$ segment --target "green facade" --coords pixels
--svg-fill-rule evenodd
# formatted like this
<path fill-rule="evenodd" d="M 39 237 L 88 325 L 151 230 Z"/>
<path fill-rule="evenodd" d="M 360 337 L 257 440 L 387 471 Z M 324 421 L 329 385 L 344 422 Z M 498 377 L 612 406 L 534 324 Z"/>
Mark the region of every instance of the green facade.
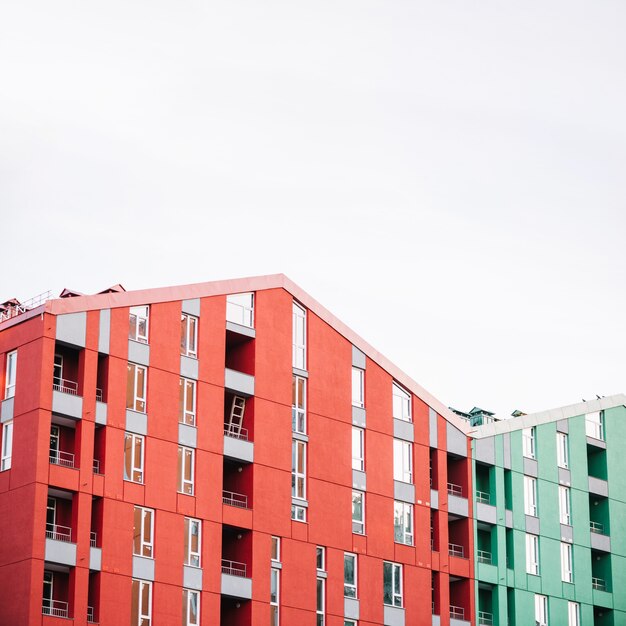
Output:
<path fill-rule="evenodd" d="M 626 407 L 622 404 L 602 409 L 604 442 L 587 436 L 585 414 L 567 416 L 566 410 L 508 420 L 477 429 L 476 438 L 472 441 L 475 521 L 474 530 L 477 588 L 478 624 L 498 626 L 533 626 L 535 622 L 535 593 L 548 597 L 548 626 L 568 626 L 568 601 L 579 603 L 581 626 L 626 626 Z M 529 519 L 525 513 L 524 475 L 536 475 L 537 499 L 537 517 Z M 526 532 L 538 535 L 539 575 L 527 574 L 526 551 Z M 561 543 L 571 543 L 573 559 L 573 582 L 563 582 L 561 566 Z M 559 484 L 570 488 L 570 525 L 560 525 Z M 557 461 L 557 431 L 566 433 L 568 443 L 568 469 L 559 469 Z M 534 459 L 524 457 L 523 428 L 534 428 Z"/>

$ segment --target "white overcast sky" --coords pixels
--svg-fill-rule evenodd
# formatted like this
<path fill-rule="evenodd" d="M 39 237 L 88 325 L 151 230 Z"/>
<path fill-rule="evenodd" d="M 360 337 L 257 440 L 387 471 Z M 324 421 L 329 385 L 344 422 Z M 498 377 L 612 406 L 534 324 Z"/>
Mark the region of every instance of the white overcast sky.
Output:
<path fill-rule="evenodd" d="M 24 299 L 51 288 L 56 295 L 64 286 L 91 294 L 117 282 L 134 289 L 278 272 L 285 273 L 446 404 L 467 410 L 476 404 L 505 416 L 516 408 L 531 412 L 626 390 L 626 5 L 625 1 L 412 1 L 270 0 L 209 2 L 150 0 L 3 1 L 0 6 L 0 227 L 2 258 L 0 297 Z"/>

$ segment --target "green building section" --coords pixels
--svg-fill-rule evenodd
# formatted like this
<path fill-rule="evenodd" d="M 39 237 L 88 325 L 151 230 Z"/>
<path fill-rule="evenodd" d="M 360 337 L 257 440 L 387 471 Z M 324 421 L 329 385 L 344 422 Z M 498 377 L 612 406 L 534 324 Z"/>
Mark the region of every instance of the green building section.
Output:
<path fill-rule="evenodd" d="M 478 626 L 529 626 L 546 623 L 550 626 L 626 626 L 626 416 L 625 397 L 621 395 L 553 411 L 506 420 L 477 428 L 473 442 L 474 513 L 476 517 L 474 530 L 477 588 Z M 527 534 L 538 536 L 538 574 L 527 573 Z M 571 544 L 572 582 L 564 582 L 568 575 L 562 569 L 562 544 Z M 536 501 L 532 496 L 533 490 L 526 485 L 525 476 L 536 479 Z M 557 446 L 565 440 L 567 462 L 558 457 Z M 536 516 L 526 514 L 526 499 L 536 503 Z M 569 487 L 569 508 L 560 503 L 565 494 L 558 487 Z M 541 621 L 542 610 L 535 607 L 544 601 L 536 596 L 545 596 L 546 619 Z M 570 512 L 569 524 L 562 524 L 562 508 Z M 530 455 L 524 444 L 524 436 L 532 440 Z M 534 553 L 531 548 L 531 571 Z"/>

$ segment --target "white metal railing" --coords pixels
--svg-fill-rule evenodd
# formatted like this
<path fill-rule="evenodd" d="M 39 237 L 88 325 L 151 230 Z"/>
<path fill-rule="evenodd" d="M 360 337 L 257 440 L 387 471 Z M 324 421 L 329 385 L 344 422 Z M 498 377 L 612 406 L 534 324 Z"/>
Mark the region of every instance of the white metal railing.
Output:
<path fill-rule="evenodd" d="M 97 533 L 94 531 L 90 531 L 90 546 L 93 547 L 97 547 Z"/>
<path fill-rule="evenodd" d="M 75 468 L 75 457 L 73 453 L 66 452 L 61 450 L 56 450 L 52 448 L 50 450 L 50 463 L 67 467 L 71 468 Z"/>
<path fill-rule="evenodd" d="M 479 550 L 477 550 L 477 558 L 479 563 L 492 564 L 492 553 L 487 551 Z"/>
<path fill-rule="evenodd" d="M 100 467 L 100 460 L 96 459 L 94 459 L 93 462 L 93 473 L 97 474 L 101 474 Z"/>
<path fill-rule="evenodd" d="M 482 611 L 478 611 L 478 622 L 479 626 L 493 626 L 493 615 L 494 614 Z"/>
<path fill-rule="evenodd" d="M 44 599 L 42 606 L 42 614 L 47 615 L 53 616 L 57 617 L 68 618 L 69 614 L 69 610 L 68 603 L 63 601 L 56 600 L 50 599 Z"/>
<path fill-rule="evenodd" d="M 71 542 L 71 528 L 55 524 L 46 523 L 46 537 L 50 539 L 66 542 Z"/>
<path fill-rule="evenodd" d="M 102 389 L 96 388 L 96 401 L 103 402 L 103 393 Z"/>
<path fill-rule="evenodd" d="M 4 310 L 0 310 L 0 322 L 2 322 L 13 317 L 15 317 L 39 306 L 51 298 L 51 291 L 46 291 L 22 303 L 14 303 L 8 304 Z"/>
<path fill-rule="evenodd" d="M 54 390 L 72 395 L 78 395 L 78 386 L 77 382 L 72 381 L 60 378 L 53 378 L 53 388 Z"/>
<path fill-rule="evenodd" d="M 450 605 L 450 618 L 464 620 L 465 618 L 465 611 L 463 607 L 456 606 L 452 605 Z"/>
<path fill-rule="evenodd" d="M 224 490 L 223 493 L 223 503 L 235 507 L 247 509 L 248 507 L 248 498 L 246 495 L 228 491 Z"/>
<path fill-rule="evenodd" d="M 224 431 L 224 435 L 229 437 L 247 441 L 249 440 L 248 430 L 244 428 L 234 428 L 231 426 L 225 425 Z"/>
<path fill-rule="evenodd" d="M 453 483 L 447 483 L 447 490 L 449 495 L 457 496 L 459 497 L 463 497 L 463 491 L 461 486 Z"/>
<path fill-rule="evenodd" d="M 478 491 L 477 489 L 476 494 L 476 499 L 478 503 L 489 504 L 490 504 L 490 499 L 491 501 L 490 495 L 488 492 Z"/>
<path fill-rule="evenodd" d="M 464 549 L 465 548 L 461 545 L 452 543 L 449 543 L 449 555 L 452 556 L 463 558 L 465 558 Z"/>
<path fill-rule="evenodd" d="M 87 606 L 87 622 L 90 623 L 97 623 L 95 622 L 94 613 L 94 607 Z"/>
<path fill-rule="evenodd" d="M 603 524 L 598 522 L 590 521 L 590 529 L 591 533 L 604 534 L 604 526 Z"/>
<path fill-rule="evenodd" d="M 596 577 L 592 577 L 592 588 L 596 590 L 603 591 L 607 591 L 607 585 L 605 580 Z"/>
<path fill-rule="evenodd" d="M 222 568 L 222 573 L 234 576 L 246 577 L 247 567 L 245 563 L 222 559 L 221 570 Z"/>

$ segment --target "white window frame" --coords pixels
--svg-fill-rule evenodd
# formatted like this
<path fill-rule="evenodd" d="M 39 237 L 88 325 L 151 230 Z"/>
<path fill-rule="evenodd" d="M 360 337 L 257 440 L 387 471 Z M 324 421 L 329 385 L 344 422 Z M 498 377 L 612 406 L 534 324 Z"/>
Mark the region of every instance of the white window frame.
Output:
<path fill-rule="evenodd" d="M 292 344 L 293 348 L 292 355 L 292 364 L 296 369 L 306 370 L 306 334 L 307 330 L 306 317 L 306 310 L 294 301 L 292 309 Z"/>
<path fill-rule="evenodd" d="M 572 544 L 564 542 L 561 542 L 560 546 L 561 562 L 561 581 L 569 583 L 573 583 L 573 553 Z"/>
<path fill-rule="evenodd" d="M 538 594 L 535 594 L 534 598 L 535 602 L 535 616 L 536 626 L 548 626 L 548 603 L 547 596 Z"/>
<path fill-rule="evenodd" d="M 568 434 L 559 432 L 556 433 L 557 455 L 557 462 L 558 466 L 565 469 L 569 468 L 569 440 Z"/>
<path fill-rule="evenodd" d="M 292 382 L 292 431 L 301 434 L 306 434 L 307 425 L 306 412 L 307 379 L 301 376 L 293 375 Z M 302 394 L 300 393 L 299 389 L 302 389 Z M 304 396 L 301 399 L 300 395 Z"/>
<path fill-rule="evenodd" d="M 133 586 L 136 582 L 138 591 L 137 598 L 138 605 L 137 608 L 137 624 L 133 624 L 132 626 L 150 626 L 151 622 L 152 606 L 152 582 L 134 578 L 132 580 Z M 148 588 L 148 603 L 147 612 L 143 613 L 142 609 L 144 608 L 142 604 L 143 593 L 142 592 L 144 588 Z"/>
<path fill-rule="evenodd" d="M 198 328 L 199 318 L 185 313 L 181 313 L 181 355 L 193 358 L 197 358 L 197 352 L 198 348 L 197 341 Z M 190 346 L 193 341 L 193 348 Z"/>
<path fill-rule="evenodd" d="M 412 443 L 404 440 L 394 438 L 393 443 L 393 454 L 394 476 L 394 480 L 410 484 L 413 484 L 413 447 Z"/>
<path fill-rule="evenodd" d="M 233 323 L 250 328 L 254 328 L 254 306 L 255 296 L 254 292 L 244 292 L 246 293 L 230 294 L 226 296 L 226 320 Z"/>
<path fill-rule="evenodd" d="M 271 536 L 271 552 L 270 556 L 272 561 L 279 562 L 281 561 L 281 538 L 278 536 Z"/>
<path fill-rule="evenodd" d="M 326 595 L 326 579 L 318 576 L 316 584 L 316 626 L 324 626 L 326 622 L 325 621 Z"/>
<path fill-rule="evenodd" d="M 365 433 L 364 429 L 353 426 L 352 429 L 352 469 L 359 471 L 365 471 L 365 461 L 364 456 L 365 450 L 364 439 Z"/>
<path fill-rule="evenodd" d="M 412 546 L 414 541 L 414 534 L 413 530 L 414 516 L 413 504 L 401 501 L 394 501 L 394 539 L 396 543 Z"/>
<path fill-rule="evenodd" d="M 403 569 L 401 564 L 385 561 L 383 561 L 383 602 L 385 606 L 403 607 L 403 588 L 402 590 L 403 582 Z M 391 602 L 385 601 L 384 593 L 385 585 L 385 577 L 389 572 L 391 576 Z M 398 582 L 400 587 L 396 589 L 396 572 L 399 572 Z"/>
<path fill-rule="evenodd" d="M 199 626 L 200 622 L 200 593 L 199 591 L 183 588 L 183 605 L 185 612 L 185 617 L 184 626 Z M 196 617 L 194 621 L 192 621 L 191 609 L 192 605 L 192 600 L 195 596 L 196 602 Z"/>
<path fill-rule="evenodd" d="M 15 396 L 17 359 L 17 349 L 8 353 L 6 357 L 5 376 L 5 380 L 4 399 L 8 399 Z"/>
<path fill-rule="evenodd" d="M 346 552 L 344 555 L 344 597 L 356 599 L 358 598 L 358 558 L 356 554 Z M 346 579 L 346 561 L 352 561 L 353 565 L 354 577 L 353 582 L 348 582 Z"/>
<path fill-rule="evenodd" d="M 128 372 L 131 368 L 135 371 L 132 377 L 133 381 L 133 407 L 126 407 L 137 412 L 146 413 L 147 406 L 146 395 L 148 371 L 147 367 L 130 362 L 127 363 L 127 386 L 128 384 Z M 143 379 L 143 387 L 140 391 L 141 395 L 138 395 L 138 379 L 140 370 L 143 370 L 144 374 Z"/>
<path fill-rule="evenodd" d="M 365 494 L 363 491 L 353 490 L 352 493 L 352 532 L 356 534 L 365 535 Z M 361 514 L 360 519 L 356 514 L 357 508 L 355 508 L 355 502 L 359 500 L 360 498 L 361 510 Z"/>
<path fill-rule="evenodd" d="M 301 500 L 306 500 L 306 478 L 307 456 L 307 447 L 306 442 L 296 439 L 292 439 L 292 497 Z M 302 468 L 298 468 L 298 460 L 301 456 L 297 453 L 300 448 L 302 451 Z M 300 480 L 301 481 L 301 489 L 299 485 Z"/>
<path fill-rule="evenodd" d="M 569 487 L 561 485 L 558 486 L 559 494 L 559 511 L 560 523 L 564 525 L 571 525 L 571 491 Z"/>
<path fill-rule="evenodd" d="M 202 538 L 202 520 L 195 518 L 185 517 L 185 528 L 187 548 L 185 556 L 185 565 L 200 568 L 201 564 Z M 194 528 L 197 529 L 198 545 L 197 550 L 193 550 L 192 546 L 194 534 Z"/>
<path fill-rule="evenodd" d="M 139 547 L 139 552 L 135 552 L 135 546 L 133 540 L 133 555 L 154 559 L 154 521 L 155 513 L 153 509 L 134 505 L 134 512 L 140 511 Z M 150 540 L 146 539 L 145 534 L 145 522 L 146 516 L 149 520 L 150 533 Z"/>
<path fill-rule="evenodd" d="M 275 611 L 275 619 L 270 618 L 270 626 L 280 626 L 280 569 L 276 568 L 271 568 L 270 577 L 270 612 L 274 607 Z M 272 596 L 272 586 L 275 585 L 275 593 L 273 598 Z"/>
<path fill-rule="evenodd" d="M 352 406 L 360 408 L 363 408 L 365 403 L 364 388 L 365 370 L 360 368 L 352 367 Z"/>
<path fill-rule="evenodd" d="M 188 378 L 180 377 L 179 386 L 179 403 L 182 393 L 182 404 L 179 408 L 179 423 L 195 426 L 196 424 L 196 412 L 197 390 L 197 381 Z M 192 410 L 187 410 L 188 397 L 190 388 L 191 390 Z"/>
<path fill-rule="evenodd" d="M 537 497 L 537 483 L 536 478 L 524 475 L 524 492 L 525 514 L 532 516 L 537 517 L 538 508 Z"/>
<path fill-rule="evenodd" d="M 178 445 L 178 449 L 180 453 L 180 461 L 178 481 L 178 492 L 183 494 L 192 496 L 194 495 L 195 461 L 195 449 L 187 446 Z M 190 463 L 190 479 L 185 479 L 185 472 L 187 453 L 189 453 Z M 188 491 L 186 491 L 186 487 L 190 487 Z"/>
<path fill-rule="evenodd" d="M 531 427 L 522 429 L 523 453 L 524 457 L 532 459 L 536 459 L 536 450 L 535 446 L 536 442 L 536 434 L 535 427 Z"/>
<path fill-rule="evenodd" d="M 307 507 L 293 503 L 292 502 L 291 511 L 291 519 L 294 521 L 302 522 L 306 523 L 307 519 Z"/>
<path fill-rule="evenodd" d="M 318 571 L 326 571 L 326 548 L 322 546 L 316 546 L 316 567 Z"/>
<path fill-rule="evenodd" d="M 525 537 L 526 545 L 526 573 L 538 576 L 539 574 L 539 538 L 537 535 L 526 533 Z"/>
<path fill-rule="evenodd" d="M 392 412 L 394 418 L 410 422 L 412 421 L 411 400 L 411 394 L 405 389 L 397 383 L 393 381 L 392 388 Z"/>
<path fill-rule="evenodd" d="M 11 469 L 12 461 L 12 452 L 13 430 L 13 420 L 5 422 L 2 426 L 2 452 L 0 464 L 0 471 L 3 471 Z"/>
<path fill-rule="evenodd" d="M 149 329 L 149 317 L 150 309 L 149 305 L 131 307 L 129 311 L 129 321 L 134 315 L 135 319 L 132 329 L 129 322 L 129 339 L 146 344 L 148 343 Z M 145 334 L 140 333 L 141 321 L 145 319 Z"/>
<path fill-rule="evenodd" d="M 124 445 L 124 480 L 144 484 L 145 451 L 145 439 L 143 435 L 129 432 L 125 432 Z M 130 473 L 127 472 L 126 463 L 126 442 L 131 441 L 131 461 L 129 469 Z M 140 447 L 140 466 L 135 465 L 135 449 L 138 444 Z"/>
<path fill-rule="evenodd" d="M 594 411 L 596 412 L 589 413 L 585 415 L 585 420 L 586 434 L 587 436 L 595 439 L 604 441 L 605 437 L 604 430 L 604 411 Z"/>
<path fill-rule="evenodd" d="M 580 626 L 580 605 L 576 602 L 568 601 L 568 626 Z"/>

